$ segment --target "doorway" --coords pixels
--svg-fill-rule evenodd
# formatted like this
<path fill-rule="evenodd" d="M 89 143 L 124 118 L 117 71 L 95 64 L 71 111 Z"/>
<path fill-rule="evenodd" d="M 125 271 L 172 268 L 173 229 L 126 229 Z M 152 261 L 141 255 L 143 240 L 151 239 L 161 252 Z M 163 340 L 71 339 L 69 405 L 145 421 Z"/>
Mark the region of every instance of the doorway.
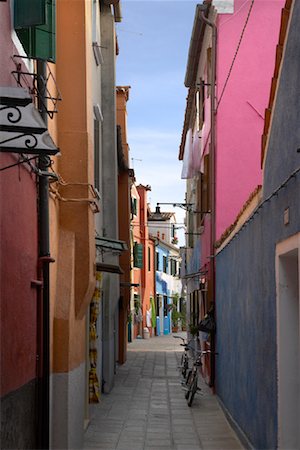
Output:
<path fill-rule="evenodd" d="M 300 429 L 299 425 L 300 405 L 300 341 L 299 324 L 300 320 L 299 311 L 299 262 L 300 232 L 299 234 L 277 245 L 276 252 L 276 278 L 277 300 L 277 342 L 278 386 L 278 449 L 296 449 L 300 448 Z"/>

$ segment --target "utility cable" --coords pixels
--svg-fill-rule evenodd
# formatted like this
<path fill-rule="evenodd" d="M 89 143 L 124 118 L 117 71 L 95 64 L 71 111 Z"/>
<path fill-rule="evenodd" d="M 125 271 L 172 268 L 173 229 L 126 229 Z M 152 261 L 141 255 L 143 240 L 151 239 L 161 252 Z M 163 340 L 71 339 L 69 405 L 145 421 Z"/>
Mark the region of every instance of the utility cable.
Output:
<path fill-rule="evenodd" d="M 13 167 L 19 165 L 23 163 L 27 163 L 32 160 L 37 158 L 37 156 L 34 156 L 30 158 L 28 158 L 24 156 L 22 156 L 22 159 L 21 159 L 17 162 L 7 166 L 0 168 L 0 171 L 3 171 Z"/>
<path fill-rule="evenodd" d="M 253 8 L 254 2 L 254 0 L 251 0 L 251 4 L 249 9 L 245 23 L 241 33 L 237 47 L 231 64 L 228 74 L 221 93 L 220 97 L 218 101 L 217 108 L 218 109 L 226 88 L 230 77 L 232 72 L 233 67 L 239 51 L 244 34 L 250 17 Z"/>

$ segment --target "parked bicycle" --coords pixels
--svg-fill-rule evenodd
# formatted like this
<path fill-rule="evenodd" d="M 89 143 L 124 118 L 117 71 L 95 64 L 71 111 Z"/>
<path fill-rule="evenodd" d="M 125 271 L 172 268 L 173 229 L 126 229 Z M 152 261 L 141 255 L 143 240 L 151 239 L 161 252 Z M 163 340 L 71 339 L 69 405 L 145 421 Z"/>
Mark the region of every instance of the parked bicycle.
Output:
<path fill-rule="evenodd" d="M 176 335 L 173 335 L 174 338 L 180 339 L 184 342 L 181 344 L 180 345 L 184 347 L 184 350 L 181 357 L 181 363 L 179 367 L 181 371 L 181 373 L 184 379 L 186 379 L 188 368 L 189 370 L 189 357 L 188 353 L 189 349 L 191 349 L 190 345 L 191 339 L 190 341 L 186 341 L 185 339 L 180 336 Z"/>
<path fill-rule="evenodd" d="M 198 387 L 198 372 L 199 368 L 202 364 L 202 360 L 201 359 L 205 354 L 212 353 L 210 350 L 200 350 L 202 351 L 193 350 L 196 355 L 193 359 L 193 363 L 192 367 L 188 372 L 186 380 L 186 385 L 184 389 L 185 391 L 185 397 L 187 401 L 188 406 L 191 407 L 193 402 L 194 397 L 196 393 L 201 391 L 201 388 Z"/>

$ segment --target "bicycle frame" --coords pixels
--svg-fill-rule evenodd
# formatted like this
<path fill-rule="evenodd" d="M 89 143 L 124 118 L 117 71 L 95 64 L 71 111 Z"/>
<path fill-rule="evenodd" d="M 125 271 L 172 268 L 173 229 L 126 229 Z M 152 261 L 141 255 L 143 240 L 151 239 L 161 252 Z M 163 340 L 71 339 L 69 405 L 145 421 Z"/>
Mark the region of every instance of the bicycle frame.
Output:
<path fill-rule="evenodd" d="M 182 354 L 181 358 L 181 362 L 180 366 L 177 367 L 181 369 L 181 374 L 182 374 L 184 381 L 186 378 L 187 372 L 189 368 L 189 359 L 188 350 L 191 349 L 190 345 L 191 340 L 187 342 L 186 341 L 185 339 L 180 336 L 175 335 L 172 337 L 180 339 L 184 342 L 181 344 L 180 345 L 184 347 L 184 351 Z"/>
<path fill-rule="evenodd" d="M 201 358 L 204 355 L 211 352 L 210 350 L 202 351 L 193 350 L 196 352 L 196 357 L 193 358 L 193 363 L 192 367 L 189 371 L 186 380 L 185 398 L 186 398 L 188 406 L 191 407 L 192 405 L 193 400 L 196 393 L 201 390 L 198 386 L 198 369 L 202 364 Z"/>

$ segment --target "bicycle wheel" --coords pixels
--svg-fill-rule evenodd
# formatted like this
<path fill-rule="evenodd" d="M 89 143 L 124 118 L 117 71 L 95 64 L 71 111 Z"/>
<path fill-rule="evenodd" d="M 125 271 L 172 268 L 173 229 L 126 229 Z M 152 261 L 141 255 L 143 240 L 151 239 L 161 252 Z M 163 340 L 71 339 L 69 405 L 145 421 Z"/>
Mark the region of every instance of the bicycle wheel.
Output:
<path fill-rule="evenodd" d="M 197 392 L 197 374 L 194 374 L 194 375 L 191 386 L 190 390 L 188 392 L 187 403 L 190 408 L 192 405 L 193 400 L 196 392 Z"/>
<path fill-rule="evenodd" d="M 182 366 L 182 374 L 185 379 L 186 377 L 186 375 L 188 367 L 188 359 L 186 354 L 183 354 L 182 363 L 181 368 Z"/>
<path fill-rule="evenodd" d="M 181 372 L 183 375 L 183 371 L 184 363 L 185 355 L 186 354 L 182 353 L 181 358 L 180 369 L 181 367 Z"/>
<path fill-rule="evenodd" d="M 191 389 L 193 382 L 193 373 L 191 369 L 188 373 L 186 380 L 186 388 L 185 397 L 187 400 L 190 394 Z"/>

